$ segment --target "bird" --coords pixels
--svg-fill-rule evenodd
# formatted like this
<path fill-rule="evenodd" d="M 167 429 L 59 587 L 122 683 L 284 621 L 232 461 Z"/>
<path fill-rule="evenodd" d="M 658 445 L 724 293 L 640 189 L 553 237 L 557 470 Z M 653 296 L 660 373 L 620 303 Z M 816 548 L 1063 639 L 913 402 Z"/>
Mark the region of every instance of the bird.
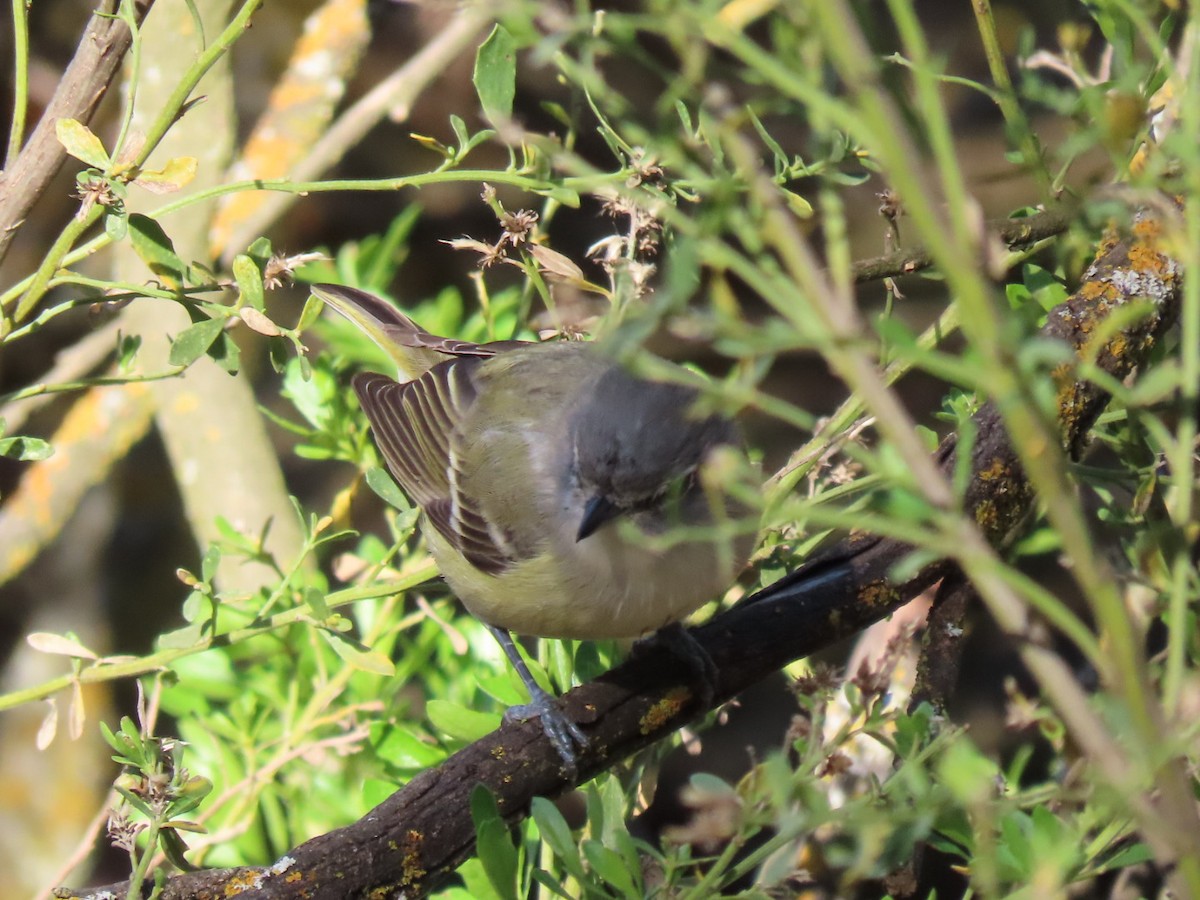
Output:
<path fill-rule="evenodd" d="M 399 379 L 377 373 L 357 373 L 351 381 L 387 469 L 421 512 L 421 531 L 442 577 L 467 610 L 495 636 L 530 693 L 531 703 L 509 709 L 508 719 L 537 718 L 566 767 L 573 768 L 587 736 L 533 679 L 511 635 L 584 640 L 638 638 L 663 630 L 678 646 L 681 619 L 727 590 L 747 561 L 756 540 L 750 509 L 705 473 L 723 451 L 745 454 L 737 424 L 722 415 L 696 413 L 696 388 L 637 377 L 589 341 L 475 343 L 431 334 L 387 301 L 354 287 L 315 283 L 311 292 L 370 336 L 396 364 Z M 702 670 L 713 663 L 684 632 L 684 643 L 703 654 Z"/>

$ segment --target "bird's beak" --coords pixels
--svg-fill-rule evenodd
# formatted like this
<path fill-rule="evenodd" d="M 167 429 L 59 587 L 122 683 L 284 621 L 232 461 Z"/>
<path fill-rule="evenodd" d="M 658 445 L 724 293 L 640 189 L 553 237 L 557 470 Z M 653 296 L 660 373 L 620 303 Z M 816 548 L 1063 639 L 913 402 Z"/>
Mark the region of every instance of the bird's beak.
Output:
<path fill-rule="evenodd" d="M 590 536 L 606 523 L 620 515 L 624 511 L 603 494 L 596 494 L 587 501 L 581 521 L 578 528 L 576 540 L 581 541 Z"/>

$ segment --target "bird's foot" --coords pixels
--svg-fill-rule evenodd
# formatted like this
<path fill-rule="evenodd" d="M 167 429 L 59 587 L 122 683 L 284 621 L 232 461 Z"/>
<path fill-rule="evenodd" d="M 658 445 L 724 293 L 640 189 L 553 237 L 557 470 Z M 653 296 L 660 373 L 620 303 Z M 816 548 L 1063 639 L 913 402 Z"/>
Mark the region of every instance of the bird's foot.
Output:
<path fill-rule="evenodd" d="M 530 695 L 531 703 L 510 707 L 504 714 L 504 722 L 520 722 L 536 717 L 540 720 L 544 732 L 563 762 L 567 775 L 573 780 L 577 772 L 576 749 L 585 747 L 588 739 L 576 723 L 569 718 L 559 705 L 557 700 L 537 684 L 508 632 L 495 626 L 485 623 L 489 631 L 493 634 L 514 667 Z"/>
<path fill-rule="evenodd" d="M 697 687 L 697 698 L 704 710 L 713 706 L 719 674 L 717 667 L 711 656 L 682 623 L 676 622 L 663 627 L 653 634 L 637 642 L 632 650 L 635 655 L 641 655 L 649 651 L 650 647 L 664 646 L 679 660 L 685 664 Z"/>
<path fill-rule="evenodd" d="M 587 739 L 581 728 L 567 716 L 554 697 L 539 688 L 535 692 L 531 691 L 532 699 L 529 703 L 511 707 L 504 714 L 504 722 L 522 722 L 535 717 L 539 719 L 544 732 L 561 759 L 569 775 L 573 777 L 577 771 L 577 759 L 576 750 L 586 746 Z"/>

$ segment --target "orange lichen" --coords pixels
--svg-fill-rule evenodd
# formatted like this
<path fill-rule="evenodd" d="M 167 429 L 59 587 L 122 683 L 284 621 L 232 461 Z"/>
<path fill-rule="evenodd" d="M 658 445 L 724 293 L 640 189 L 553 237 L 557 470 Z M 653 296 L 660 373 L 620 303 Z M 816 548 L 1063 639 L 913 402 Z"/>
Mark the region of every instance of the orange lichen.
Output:
<path fill-rule="evenodd" d="M 977 476 L 980 481 L 989 482 L 1003 477 L 1007 477 L 1009 473 L 1006 465 L 1003 459 L 997 456 L 993 458 L 989 465 L 985 468 L 980 468 L 977 473 Z"/>
<path fill-rule="evenodd" d="M 868 606 L 882 605 L 889 606 L 896 602 L 898 595 L 896 590 L 887 580 L 877 579 L 862 586 L 858 593 L 859 601 Z"/>
<path fill-rule="evenodd" d="M 1093 279 L 1083 283 L 1077 292 L 1080 297 L 1086 300 L 1093 301 L 1103 299 L 1107 299 L 1111 300 L 1116 298 L 1116 291 L 1114 287 L 1111 283 L 1097 279 Z"/>
<path fill-rule="evenodd" d="M 974 509 L 974 517 L 976 522 L 986 534 L 993 533 L 999 524 L 999 515 L 994 501 L 990 499 L 981 499 Z"/>
<path fill-rule="evenodd" d="M 668 692 L 662 699 L 653 704 L 642 717 L 639 724 L 640 734 L 647 735 L 661 729 L 672 719 L 677 716 L 691 696 L 690 691 L 682 687 L 677 687 Z"/>
<path fill-rule="evenodd" d="M 1139 243 L 1132 245 L 1129 251 L 1129 264 L 1136 271 L 1161 276 L 1168 271 L 1169 265 L 1165 257 L 1150 245 Z"/>
<path fill-rule="evenodd" d="M 400 884 L 406 886 L 418 885 L 428 872 L 421 864 L 421 847 L 425 838 L 418 830 L 410 829 L 404 836 L 402 868 L 403 875 Z"/>

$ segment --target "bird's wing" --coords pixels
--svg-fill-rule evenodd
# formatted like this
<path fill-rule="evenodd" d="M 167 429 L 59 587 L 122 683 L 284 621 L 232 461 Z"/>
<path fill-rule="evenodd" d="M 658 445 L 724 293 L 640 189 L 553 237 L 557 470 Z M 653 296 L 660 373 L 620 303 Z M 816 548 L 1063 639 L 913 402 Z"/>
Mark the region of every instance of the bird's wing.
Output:
<path fill-rule="evenodd" d="M 455 430 L 475 399 L 476 389 L 472 374 L 482 360 L 477 356 L 452 359 L 436 366 L 414 381 L 401 384 L 383 375 L 365 372 L 355 376 L 352 383 L 371 425 L 378 446 L 390 470 L 407 494 L 424 510 L 431 525 L 481 572 L 498 575 L 517 561 L 506 547 L 508 540 L 496 532 L 481 513 L 476 501 L 461 491 L 462 474 L 455 446 Z"/>

